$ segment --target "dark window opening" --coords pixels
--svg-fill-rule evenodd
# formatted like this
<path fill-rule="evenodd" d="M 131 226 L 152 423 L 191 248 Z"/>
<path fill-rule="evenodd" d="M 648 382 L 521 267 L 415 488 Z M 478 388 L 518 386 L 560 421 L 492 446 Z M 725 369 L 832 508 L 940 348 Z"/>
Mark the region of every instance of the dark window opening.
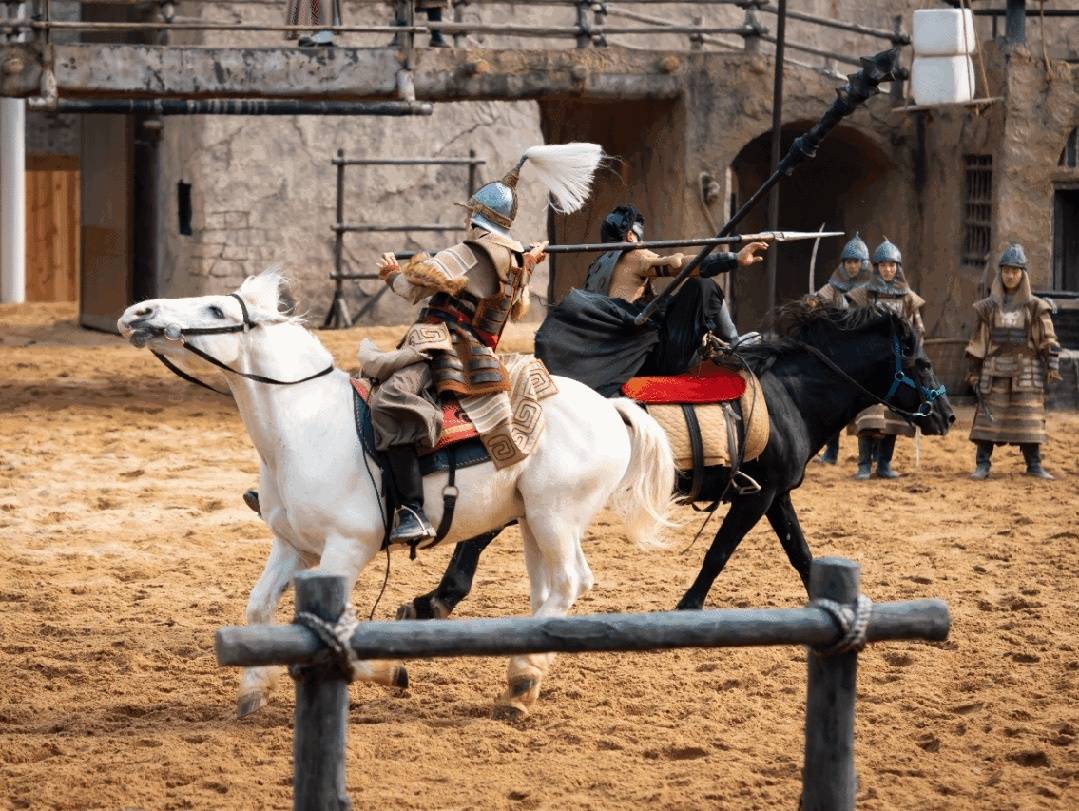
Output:
<path fill-rule="evenodd" d="M 1057 188 L 1054 195 L 1053 230 L 1053 290 L 1079 292 L 1079 188 Z"/>
<path fill-rule="evenodd" d="M 991 248 L 992 180 L 992 157 L 988 155 L 966 155 L 965 159 L 965 200 L 962 262 L 964 266 L 983 268 Z"/>

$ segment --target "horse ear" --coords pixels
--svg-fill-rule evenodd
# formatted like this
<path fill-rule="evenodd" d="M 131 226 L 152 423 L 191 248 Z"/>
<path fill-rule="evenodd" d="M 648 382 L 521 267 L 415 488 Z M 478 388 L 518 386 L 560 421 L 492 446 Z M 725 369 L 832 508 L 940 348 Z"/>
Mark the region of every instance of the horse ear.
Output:
<path fill-rule="evenodd" d="M 287 287 L 287 281 L 283 275 L 280 266 L 272 265 L 257 275 L 247 277 L 239 289 L 239 294 L 252 309 L 265 313 L 278 313 L 282 287 Z"/>

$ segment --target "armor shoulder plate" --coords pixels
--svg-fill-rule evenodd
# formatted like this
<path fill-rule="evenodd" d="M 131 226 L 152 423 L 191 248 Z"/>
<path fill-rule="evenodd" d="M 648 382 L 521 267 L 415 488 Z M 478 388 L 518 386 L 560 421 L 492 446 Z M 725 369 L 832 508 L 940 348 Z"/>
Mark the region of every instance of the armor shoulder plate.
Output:
<path fill-rule="evenodd" d="M 996 304 L 990 296 L 977 301 L 973 303 L 973 308 L 980 319 L 986 323 L 991 324 L 993 314 L 996 308 Z"/>
<path fill-rule="evenodd" d="M 910 303 L 914 311 L 920 310 L 925 304 L 925 300 L 912 290 L 909 290 L 908 294 Z"/>
<path fill-rule="evenodd" d="M 500 279 L 504 281 L 508 278 L 509 272 L 514 265 L 514 254 L 520 255 L 521 251 L 515 251 L 501 240 L 483 239 L 464 243 L 473 251 L 481 253 L 491 265 Z"/>
<path fill-rule="evenodd" d="M 869 292 L 865 287 L 860 287 L 851 290 L 846 293 L 846 297 L 857 307 L 866 307 L 870 305 Z"/>

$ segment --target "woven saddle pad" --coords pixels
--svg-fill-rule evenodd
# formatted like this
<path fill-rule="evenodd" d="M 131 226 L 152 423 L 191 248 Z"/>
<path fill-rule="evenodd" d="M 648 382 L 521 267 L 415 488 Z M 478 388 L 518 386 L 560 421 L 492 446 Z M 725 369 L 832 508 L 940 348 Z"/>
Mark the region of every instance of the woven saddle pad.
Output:
<path fill-rule="evenodd" d="M 741 418 L 729 403 L 690 404 L 700 427 L 704 453 L 703 466 L 730 466 L 730 442 L 728 436 L 728 423 L 735 428 L 734 445 L 737 454 L 744 440 L 744 450 L 741 454 L 743 463 L 758 458 L 767 444 L 770 430 L 767 405 L 759 382 L 755 376 L 742 372 L 747 386 L 740 399 Z M 647 412 L 656 419 L 667 435 L 673 451 L 677 469 L 690 471 L 693 467 L 692 445 L 682 404 L 647 404 Z M 744 439 L 740 436 L 743 432 L 739 427 L 743 418 L 747 423 L 744 430 Z M 727 409 L 732 417 L 728 422 Z"/>

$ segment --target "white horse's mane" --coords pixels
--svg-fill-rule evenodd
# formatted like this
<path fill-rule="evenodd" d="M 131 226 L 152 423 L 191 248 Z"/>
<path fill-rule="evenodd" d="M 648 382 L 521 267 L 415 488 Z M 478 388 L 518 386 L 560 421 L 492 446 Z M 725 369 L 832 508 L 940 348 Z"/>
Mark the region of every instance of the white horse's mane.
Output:
<path fill-rule="evenodd" d="M 286 315 L 280 311 L 281 290 L 289 286 L 289 281 L 279 264 L 272 264 L 256 275 L 248 276 L 240 286 L 238 293 L 249 307 L 256 320 L 277 323 L 287 323 L 305 326 L 306 320 L 303 315 Z"/>

